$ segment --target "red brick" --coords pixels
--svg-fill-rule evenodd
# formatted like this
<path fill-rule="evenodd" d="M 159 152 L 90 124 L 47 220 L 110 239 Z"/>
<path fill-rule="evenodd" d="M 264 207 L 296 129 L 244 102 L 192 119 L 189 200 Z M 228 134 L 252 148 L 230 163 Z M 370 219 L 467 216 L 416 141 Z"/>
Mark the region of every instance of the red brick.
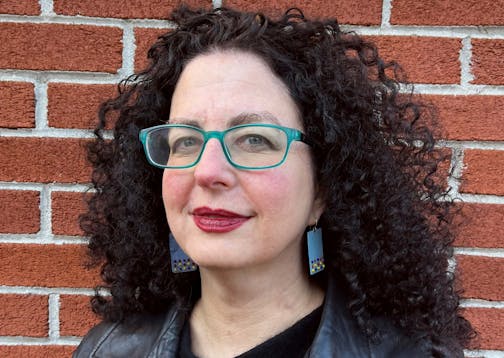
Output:
<path fill-rule="evenodd" d="M 136 28 L 134 32 L 136 42 L 135 63 L 135 70 L 139 71 L 146 67 L 148 63 L 147 57 L 147 53 L 150 47 L 152 46 L 159 36 L 169 31 L 169 29 L 156 29 L 140 28 Z"/>
<path fill-rule="evenodd" d="M 498 141 L 504 140 L 504 112 L 500 109 L 504 107 L 504 96 L 482 96 L 478 95 L 460 96 L 444 96 L 433 95 L 422 97 L 434 104 L 439 109 L 439 115 L 445 138 L 453 140 L 475 140 Z"/>
<path fill-rule="evenodd" d="M 9 336 L 48 337 L 48 296 L 31 295 L 9 294 L 0 294 L 0 317 L 2 317 L 2 322 L 0 325 L 0 335 Z"/>
<path fill-rule="evenodd" d="M 440 185 L 442 185 L 446 190 L 448 187 L 448 180 L 450 167 L 451 155 L 451 150 L 445 148 L 441 152 L 442 155 L 446 157 L 443 161 L 439 163 L 438 169 L 436 172 L 432 177 L 433 180 Z"/>
<path fill-rule="evenodd" d="M 421 83 L 444 84 L 460 83 L 460 69 L 459 52 L 461 48 L 461 39 L 447 38 L 402 36 L 370 36 L 366 38 L 374 42 L 379 49 L 380 56 L 387 61 L 394 60 L 400 64 L 407 75 L 410 82 Z"/>
<path fill-rule="evenodd" d="M 478 336 L 470 348 L 476 348 L 494 350 L 500 350 L 504 349 L 504 309 L 488 308 L 466 308 L 464 311 L 464 315 L 472 324 L 474 329 L 478 332 Z"/>
<path fill-rule="evenodd" d="M 116 93 L 116 85 L 98 84 L 89 85 L 62 83 L 50 83 L 48 87 L 48 123 L 50 127 L 67 128 L 94 128 L 98 120 L 98 108 L 101 103 L 106 100 L 113 97 Z"/>
<path fill-rule="evenodd" d="M 76 25 L 50 24 L 8 23 L 0 23 L 0 37 L 3 41 L 0 51 L 0 68 L 31 70 L 57 70 L 106 72 L 115 73 L 121 67 L 122 59 L 122 29 L 111 27 Z"/>
<path fill-rule="evenodd" d="M 504 151 L 490 150 L 471 150 L 467 149 L 464 155 L 464 169 L 460 188 L 460 192 L 478 194 L 485 194 L 504 195 Z"/>
<path fill-rule="evenodd" d="M 94 0 L 81 0 L 77 1 L 69 0 L 54 0 L 54 10 L 57 14 L 70 15 L 77 15 L 97 17 L 128 18 L 143 18 L 166 19 L 173 8 L 182 2 L 193 7 L 202 8 L 211 8 L 212 4 L 212 0 L 116 0 L 112 1 Z"/>
<path fill-rule="evenodd" d="M 2 0 L 0 3 L 0 14 L 4 14 L 27 15 L 40 15 L 40 9 L 39 0 L 25 0 L 21 1 L 17 0 Z"/>
<path fill-rule="evenodd" d="M 99 281 L 97 272 L 94 270 L 86 270 L 83 265 L 87 262 L 86 249 L 85 245 L 45 245 L 23 244 L 0 244 L 0 285 L 29 286 L 54 287 L 94 287 Z"/>
<path fill-rule="evenodd" d="M 34 121 L 35 117 L 34 113 L 35 109 L 34 88 L 33 84 L 24 82 L 0 82 L 0 127 L 17 128 L 27 128 L 34 127 L 35 122 Z"/>
<path fill-rule="evenodd" d="M 40 225 L 39 192 L 35 191 L 9 190 L 0 190 L 0 232 L 5 233 L 35 233 L 39 231 Z"/>
<path fill-rule="evenodd" d="M 504 221 L 504 205 L 490 204 L 464 203 L 461 209 L 461 216 L 457 217 L 455 224 L 458 232 L 455 246 L 468 247 L 493 248 L 504 248 L 504 227 L 502 224 Z"/>
<path fill-rule="evenodd" d="M 442 26 L 453 25 L 457 26 L 466 25 L 504 25 L 504 0 L 480 0 L 464 1 L 442 0 L 394 0 L 391 15 L 391 24 L 398 25 L 435 25 Z"/>
<path fill-rule="evenodd" d="M 504 58 L 504 40 L 484 39 L 472 39 L 472 73 L 474 76 L 472 83 L 477 84 L 504 85 L 504 67 L 502 64 L 502 58 Z"/>
<path fill-rule="evenodd" d="M 0 346 L 0 356 L 12 358 L 38 358 L 42 357 L 59 358 L 67 358 L 71 356 L 73 351 L 77 348 L 74 346 L 52 346 L 48 345 L 36 346 L 24 346 L 21 345 L 17 346 Z"/>
<path fill-rule="evenodd" d="M 221 1 L 224 6 L 241 9 L 247 11 L 258 11 L 263 12 L 269 16 L 278 17 L 284 14 L 286 10 L 292 7 L 299 7 L 307 18 L 319 18 L 336 17 L 340 23 L 348 24 L 371 25 L 377 25 L 381 23 L 382 4 L 382 0 L 356 0 L 326 1 L 322 0 L 302 1 L 298 0 L 294 1 L 285 0 L 269 1 L 226 0 Z"/>
<path fill-rule="evenodd" d="M 466 298 L 473 298 L 498 301 L 504 300 L 504 259 L 502 258 L 461 255 L 457 255 L 457 268 L 460 270 L 462 279 L 462 286 L 464 290 L 463 296 Z"/>
<path fill-rule="evenodd" d="M 42 182 L 46 183 L 51 182 L 61 182 L 65 183 L 78 182 L 90 182 L 90 166 L 87 162 L 84 147 L 86 140 L 65 138 L 35 138 L 13 137 L 0 138 L 0 158 L 3 166 L 0 175 L 0 181 Z"/>
<path fill-rule="evenodd" d="M 99 317 L 92 312 L 90 304 L 90 296 L 62 295 L 60 298 L 60 334 L 63 336 L 84 336 L 88 331 L 92 327 L 100 322 Z"/>
<path fill-rule="evenodd" d="M 55 235 L 81 235 L 83 234 L 79 226 L 78 220 L 78 216 L 85 211 L 86 206 L 83 193 L 67 192 L 52 192 L 52 230 Z"/>

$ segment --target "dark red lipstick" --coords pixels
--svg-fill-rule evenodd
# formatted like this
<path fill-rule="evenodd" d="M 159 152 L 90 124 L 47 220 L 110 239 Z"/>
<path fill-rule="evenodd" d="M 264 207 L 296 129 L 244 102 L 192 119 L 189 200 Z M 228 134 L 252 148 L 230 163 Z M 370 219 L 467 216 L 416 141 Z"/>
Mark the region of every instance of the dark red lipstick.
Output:
<path fill-rule="evenodd" d="M 250 218 L 249 216 L 245 216 L 222 209 L 213 209 L 206 207 L 200 207 L 192 210 L 193 220 L 198 228 L 205 232 L 212 233 L 224 233 L 229 232 L 238 228 Z"/>

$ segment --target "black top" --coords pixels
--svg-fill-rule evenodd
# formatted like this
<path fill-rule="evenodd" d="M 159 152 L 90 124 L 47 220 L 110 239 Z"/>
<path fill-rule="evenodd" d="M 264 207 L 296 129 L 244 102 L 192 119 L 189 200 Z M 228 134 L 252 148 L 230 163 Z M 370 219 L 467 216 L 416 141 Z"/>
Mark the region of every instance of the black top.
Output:
<path fill-rule="evenodd" d="M 261 358 L 265 357 L 286 358 L 303 358 L 311 345 L 314 338 L 321 319 L 322 311 L 322 305 L 284 331 L 271 338 L 248 351 L 237 356 L 237 358 Z M 199 358 L 191 352 L 191 338 L 189 324 L 187 320 L 182 331 L 179 352 L 179 358 Z"/>

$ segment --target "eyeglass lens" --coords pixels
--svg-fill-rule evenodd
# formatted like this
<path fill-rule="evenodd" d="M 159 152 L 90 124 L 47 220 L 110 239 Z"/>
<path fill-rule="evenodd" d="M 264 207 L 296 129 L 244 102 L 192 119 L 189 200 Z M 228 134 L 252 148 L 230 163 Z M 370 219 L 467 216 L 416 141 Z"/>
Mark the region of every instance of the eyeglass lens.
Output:
<path fill-rule="evenodd" d="M 280 163 L 284 157 L 288 141 L 286 133 L 280 129 L 272 127 L 252 126 L 246 126 L 228 130 L 225 134 L 223 139 L 229 159 L 236 165 L 253 168 L 273 166 Z M 172 167 L 187 167 L 196 163 L 205 145 L 205 139 L 203 133 L 189 127 L 168 127 L 155 130 L 149 133 L 147 140 L 148 146 L 148 151 L 152 161 L 158 165 Z"/>

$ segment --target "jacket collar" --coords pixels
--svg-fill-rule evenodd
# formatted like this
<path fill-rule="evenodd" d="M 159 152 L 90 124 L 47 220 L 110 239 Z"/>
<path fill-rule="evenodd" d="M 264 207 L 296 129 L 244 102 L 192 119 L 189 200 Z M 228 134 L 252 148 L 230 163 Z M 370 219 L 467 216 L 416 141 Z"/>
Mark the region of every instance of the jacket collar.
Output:
<path fill-rule="evenodd" d="M 347 308 L 347 301 L 341 286 L 338 283 L 336 277 L 329 277 L 321 321 L 310 351 L 307 353 L 307 357 L 313 358 L 317 357 L 336 357 L 340 358 L 353 357 L 369 357 L 369 344 L 368 340 L 362 333 Z"/>

